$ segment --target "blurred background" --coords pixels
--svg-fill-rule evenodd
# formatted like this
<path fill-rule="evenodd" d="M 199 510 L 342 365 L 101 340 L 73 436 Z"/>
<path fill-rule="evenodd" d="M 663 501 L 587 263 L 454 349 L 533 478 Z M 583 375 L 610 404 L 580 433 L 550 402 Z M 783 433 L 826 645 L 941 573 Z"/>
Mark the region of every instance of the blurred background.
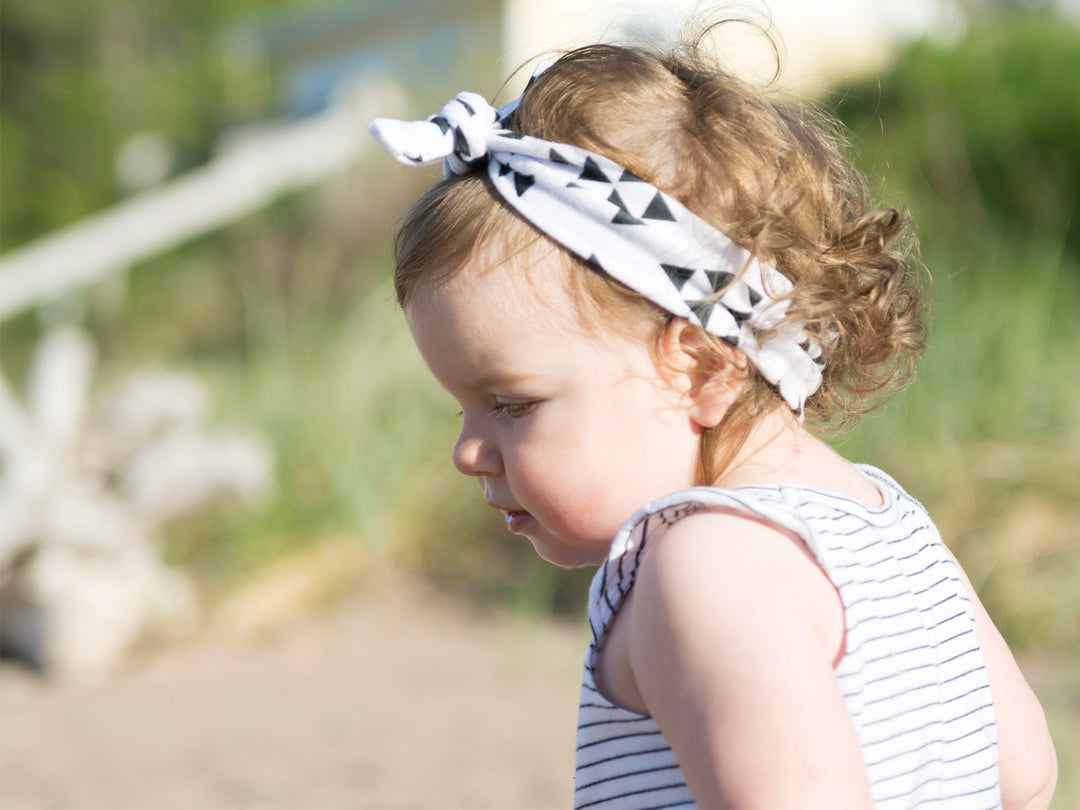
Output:
<path fill-rule="evenodd" d="M 457 427 L 454 406 L 427 377 L 392 299 L 388 237 L 398 215 L 439 172 L 401 171 L 364 132 L 372 116 L 426 116 L 464 87 L 509 101 L 541 52 L 597 39 L 668 41 L 695 8 L 690 2 L 391 0 L 7 0 L 0 15 L 0 621 L 1 801 L 6 809 L 62 807 L 543 807 L 568 803 L 588 571 L 562 572 L 538 560 L 448 463 Z M 1043 699 L 1062 761 L 1056 808 L 1080 807 L 1080 215 L 1080 8 L 1074 1 L 918 0 L 906 4 L 777 0 L 733 9 L 772 23 L 783 45 L 783 71 L 770 92 L 811 97 L 848 125 L 853 158 L 869 171 L 874 198 L 912 211 L 935 296 L 930 346 L 911 389 L 833 442 L 847 457 L 886 468 L 928 507 Z M 726 62 L 749 77 L 768 81 L 775 66 L 759 34 L 730 25 L 716 39 Z"/>

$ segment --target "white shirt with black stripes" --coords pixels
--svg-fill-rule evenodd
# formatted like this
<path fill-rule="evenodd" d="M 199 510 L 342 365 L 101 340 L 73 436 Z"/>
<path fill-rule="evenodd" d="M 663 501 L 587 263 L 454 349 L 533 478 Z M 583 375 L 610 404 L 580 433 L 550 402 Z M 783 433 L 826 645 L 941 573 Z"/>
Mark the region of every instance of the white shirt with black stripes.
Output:
<path fill-rule="evenodd" d="M 840 594 L 846 625 L 845 651 L 834 672 L 860 743 L 876 808 L 956 808 L 960 810 L 990 810 L 1001 806 L 997 761 L 997 736 L 988 680 L 976 635 L 972 607 L 961 577 L 925 509 L 879 469 L 860 464 L 860 469 L 883 492 L 884 504 L 873 509 L 847 497 L 794 484 L 732 489 L 697 488 L 672 494 L 644 508 L 622 527 L 591 586 L 589 612 L 593 636 L 586 660 L 579 716 L 575 786 L 575 808 L 634 810 L 695 807 L 674 754 L 653 718 L 615 706 L 598 692 L 592 674 L 597 655 L 621 603 L 634 583 L 638 563 L 649 541 L 686 515 L 703 510 L 722 510 L 754 516 L 801 536 Z"/>

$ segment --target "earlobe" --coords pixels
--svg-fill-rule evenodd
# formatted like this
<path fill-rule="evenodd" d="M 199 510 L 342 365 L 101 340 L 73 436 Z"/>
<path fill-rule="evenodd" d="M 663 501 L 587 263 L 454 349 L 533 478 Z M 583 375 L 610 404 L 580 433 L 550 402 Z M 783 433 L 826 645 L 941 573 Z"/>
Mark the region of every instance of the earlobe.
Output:
<path fill-rule="evenodd" d="M 700 328 L 681 318 L 674 318 L 665 329 L 659 343 L 662 361 L 667 370 L 681 381 L 680 389 L 687 401 L 689 415 L 697 425 L 706 429 L 718 426 L 741 392 L 748 360 L 741 351 L 709 335 Z"/>
<path fill-rule="evenodd" d="M 717 427 L 742 391 L 742 375 L 725 374 L 704 383 L 697 390 L 697 394 L 693 399 L 693 407 L 690 415 L 700 427 L 707 429 Z"/>

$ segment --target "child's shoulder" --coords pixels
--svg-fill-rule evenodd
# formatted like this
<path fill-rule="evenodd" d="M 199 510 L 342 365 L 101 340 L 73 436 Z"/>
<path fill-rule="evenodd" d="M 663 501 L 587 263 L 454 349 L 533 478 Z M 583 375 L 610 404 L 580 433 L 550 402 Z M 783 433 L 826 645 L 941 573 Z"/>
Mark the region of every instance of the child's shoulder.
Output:
<path fill-rule="evenodd" d="M 802 764 L 816 755 L 801 742 L 799 729 L 813 728 L 816 741 L 828 741 L 830 771 L 851 776 L 850 783 L 862 790 L 861 760 L 832 673 L 844 639 L 843 612 L 834 588 L 794 533 L 743 512 L 701 509 L 685 514 L 652 537 L 637 563 L 636 580 L 611 631 L 597 671 L 609 697 L 617 704 L 653 717 L 676 753 L 695 796 L 717 796 L 709 781 L 722 780 L 727 786 L 760 784 L 764 774 L 729 774 L 718 751 L 756 751 L 756 763 L 769 763 L 778 745 Z M 759 733 L 762 728 L 778 730 L 776 734 Z"/>
<path fill-rule="evenodd" d="M 867 546 L 880 537 L 906 532 L 905 523 L 918 523 L 937 536 L 922 509 L 890 477 L 871 466 L 848 467 L 869 489 L 860 498 L 848 491 L 819 488 L 800 481 L 760 482 L 731 488 L 695 487 L 670 494 L 640 509 L 615 536 L 607 561 L 594 579 L 590 611 L 595 630 L 605 634 L 618 612 L 637 612 L 623 601 L 648 602 L 647 611 L 661 611 L 693 628 L 700 616 L 736 614 L 736 621 L 725 623 L 724 629 L 737 633 L 769 620 L 771 610 L 788 610 L 812 622 L 818 637 L 835 653 L 842 639 L 843 611 L 837 588 L 858 572 L 850 554 L 851 546 Z M 827 483 L 842 481 L 834 475 Z"/>
<path fill-rule="evenodd" d="M 843 612 L 835 589 L 806 544 L 802 532 L 778 521 L 776 513 L 756 515 L 749 511 L 700 509 L 672 524 L 652 540 L 640 562 L 635 585 L 636 613 L 664 616 L 691 632 L 699 625 L 710 625 L 709 635 L 718 641 L 738 647 L 781 621 L 804 630 L 812 629 L 831 659 L 838 655 L 843 637 Z M 761 506 L 782 502 L 752 498 Z M 716 615 L 730 619 L 717 624 Z"/>
<path fill-rule="evenodd" d="M 624 526 L 613 545 L 611 555 L 594 582 L 591 609 L 594 627 L 612 649 L 628 652 L 633 648 L 648 649 L 672 639 L 708 638 L 711 654 L 737 654 L 744 644 L 763 641 L 763 632 L 783 622 L 793 634 L 811 632 L 831 661 L 839 652 L 843 637 L 843 612 L 834 587 L 805 543 L 806 527 L 800 523 L 797 493 L 790 488 L 767 487 L 739 489 L 695 488 L 675 493 L 643 509 Z"/>
<path fill-rule="evenodd" d="M 643 507 L 624 524 L 613 541 L 609 555 L 609 563 L 631 554 L 633 562 L 621 561 L 618 569 L 624 573 L 639 562 L 646 547 L 674 532 L 679 537 L 698 536 L 700 545 L 715 547 L 714 553 L 728 552 L 749 558 L 757 538 L 781 536 L 800 543 L 813 545 L 816 537 L 834 521 L 847 517 L 874 526 L 891 521 L 898 510 L 917 510 L 925 515 L 925 510 L 887 474 L 869 465 L 851 465 L 845 462 L 861 486 L 831 487 L 792 480 L 739 485 L 733 488 L 717 487 L 695 487 L 672 493 Z"/>
<path fill-rule="evenodd" d="M 814 652 L 831 665 L 841 656 L 844 636 L 844 611 L 835 583 L 826 570 L 828 534 L 821 526 L 844 526 L 849 515 L 855 523 L 887 522 L 902 492 L 888 477 L 873 468 L 859 468 L 877 484 L 883 503 L 874 507 L 842 494 L 795 483 L 750 485 L 736 488 L 698 487 L 673 493 L 643 508 L 621 528 L 608 559 L 594 581 L 589 614 L 604 646 L 609 646 L 628 662 L 630 649 L 660 649 L 672 639 L 708 639 L 709 655 L 740 655 L 746 644 L 784 646 L 790 637 L 801 636 L 814 641 Z"/>

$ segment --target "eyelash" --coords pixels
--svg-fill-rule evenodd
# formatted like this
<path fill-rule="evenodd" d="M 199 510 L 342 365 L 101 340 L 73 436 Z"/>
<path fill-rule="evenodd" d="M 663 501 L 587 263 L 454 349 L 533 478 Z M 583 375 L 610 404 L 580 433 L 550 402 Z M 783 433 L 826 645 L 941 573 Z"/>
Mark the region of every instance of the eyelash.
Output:
<path fill-rule="evenodd" d="M 490 413 L 496 417 L 505 417 L 511 419 L 517 419 L 522 418 L 532 412 L 539 403 L 537 402 L 523 402 L 519 403 L 495 403 L 490 409 Z M 459 409 L 456 413 L 457 418 L 463 418 L 463 411 Z"/>
<path fill-rule="evenodd" d="M 517 419 L 522 418 L 532 412 L 538 404 L 537 402 L 525 402 L 503 403 L 496 402 L 491 409 L 491 413 L 497 417 L 504 416 L 510 419 Z"/>

